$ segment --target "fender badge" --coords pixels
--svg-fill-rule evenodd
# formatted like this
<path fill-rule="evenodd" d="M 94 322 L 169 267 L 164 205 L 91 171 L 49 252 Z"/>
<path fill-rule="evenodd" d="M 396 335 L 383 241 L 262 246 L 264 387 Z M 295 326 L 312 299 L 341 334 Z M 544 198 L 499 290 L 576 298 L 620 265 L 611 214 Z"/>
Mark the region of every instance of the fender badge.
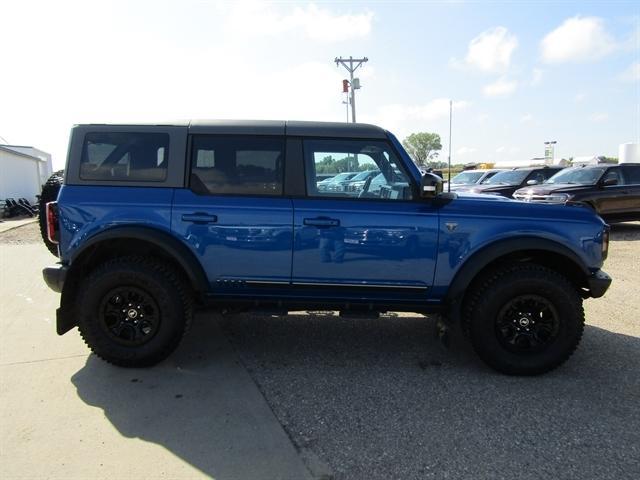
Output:
<path fill-rule="evenodd" d="M 457 228 L 458 224 L 456 223 L 450 222 L 445 223 L 445 224 L 449 232 L 451 232 L 455 230 Z"/>

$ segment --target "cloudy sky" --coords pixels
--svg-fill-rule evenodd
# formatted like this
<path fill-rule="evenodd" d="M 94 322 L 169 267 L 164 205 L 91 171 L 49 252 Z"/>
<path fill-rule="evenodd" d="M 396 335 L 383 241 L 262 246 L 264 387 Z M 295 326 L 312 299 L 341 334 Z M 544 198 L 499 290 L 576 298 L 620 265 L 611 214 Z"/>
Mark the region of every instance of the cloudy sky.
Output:
<path fill-rule="evenodd" d="M 358 73 L 363 87 L 357 94 L 358 120 L 383 126 L 402 138 L 415 131 L 434 131 L 448 138 L 448 100 L 454 100 L 453 161 L 516 161 L 542 156 L 544 140 L 557 140 L 556 156 L 604 155 L 617 156 L 618 143 L 640 141 L 640 3 L 629 1 L 588 2 L 530 1 L 521 3 L 462 1 L 275 2 L 163 1 L 17 1 L 0 3 L 0 143 L 29 144 L 53 153 L 55 166 L 63 166 L 70 127 L 75 123 L 206 118 L 345 120 L 341 81 L 347 73 L 332 62 L 336 56 L 368 56 L 368 65 Z"/>

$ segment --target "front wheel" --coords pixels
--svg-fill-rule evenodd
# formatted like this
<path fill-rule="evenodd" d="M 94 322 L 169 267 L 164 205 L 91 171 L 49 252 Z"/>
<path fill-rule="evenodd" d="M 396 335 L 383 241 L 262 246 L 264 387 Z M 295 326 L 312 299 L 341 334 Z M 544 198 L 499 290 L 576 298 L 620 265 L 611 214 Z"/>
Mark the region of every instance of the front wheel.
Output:
<path fill-rule="evenodd" d="M 465 306 L 465 322 L 474 349 L 482 360 L 493 368 L 503 373 L 513 375 L 536 375 L 550 371 L 565 362 L 572 354 L 580 342 L 584 327 L 584 315 L 581 298 L 575 287 L 563 276 L 553 270 L 534 264 L 514 264 L 497 269 L 474 286 L 469 299 Z"/>
<path fill-rule="evenodd" d="M 78 326 L 82 337 L 95 354 L 110 363 L 125 367 L 142 367 L 154 365 L 169 356 L 178 345 L 187 329 L 192 317 L 192 300 L 185 283 L 173 269 L 159 260 L 145 257 L 130 256 L 110 260 L 95 269 L 81 285 L 78 300 Z"/>

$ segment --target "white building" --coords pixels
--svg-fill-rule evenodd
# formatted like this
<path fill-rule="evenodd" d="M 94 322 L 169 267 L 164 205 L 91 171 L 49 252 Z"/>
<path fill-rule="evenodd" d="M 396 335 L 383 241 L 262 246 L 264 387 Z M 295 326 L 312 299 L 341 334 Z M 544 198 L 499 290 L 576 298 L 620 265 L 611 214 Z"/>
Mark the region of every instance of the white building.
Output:
<path fill-rule="evenodd" d="M 640 163 L 640 143 L 626 143 L 619 145 L 619 163 Z"/>
<path fill-rule="evenodd" d="M 52 173 L 52 166 L 51 155 L 34 147 L 7 145 L 0 144 L 0 201 L 10 198 L 18 199 L 25 198 L 34 204 L 36 200 L 36 195 L 40 195 L 41 187 Z"/>

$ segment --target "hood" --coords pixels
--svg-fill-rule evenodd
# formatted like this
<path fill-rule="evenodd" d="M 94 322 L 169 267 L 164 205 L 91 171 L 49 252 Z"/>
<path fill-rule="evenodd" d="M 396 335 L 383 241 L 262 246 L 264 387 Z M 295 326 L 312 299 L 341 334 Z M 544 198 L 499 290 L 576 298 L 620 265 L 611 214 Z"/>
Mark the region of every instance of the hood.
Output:
<path fill-rule="evenodd" d="M 547 195 L 553 193 L 560 193 L 571 192 L 577 190 L 583 190 L 586 188 L 593 187 L 593 185 L 573 184 L 539 184 L 541 185 L 536 185 L 524 187 L 517 190 L 516 193 L 522 195 Z"/>
<path fill-rule="evenodd" d="M 477 185 L 463 186 L 456 188 L 456 192 L 482 193 L 502 193 L 500 192 L 511 190 L 517 187 L 513 185 L 501 185 L 481 184 Z"/>
<path fill-rule="evenodd" d="M 470 199 L 486 201 L 515 202 L 513 199 L 499 195 L 487 195 L 479 192 L 459 191 L 459 190 L 455 192 L 458 198 L 466 199 Z"/>

